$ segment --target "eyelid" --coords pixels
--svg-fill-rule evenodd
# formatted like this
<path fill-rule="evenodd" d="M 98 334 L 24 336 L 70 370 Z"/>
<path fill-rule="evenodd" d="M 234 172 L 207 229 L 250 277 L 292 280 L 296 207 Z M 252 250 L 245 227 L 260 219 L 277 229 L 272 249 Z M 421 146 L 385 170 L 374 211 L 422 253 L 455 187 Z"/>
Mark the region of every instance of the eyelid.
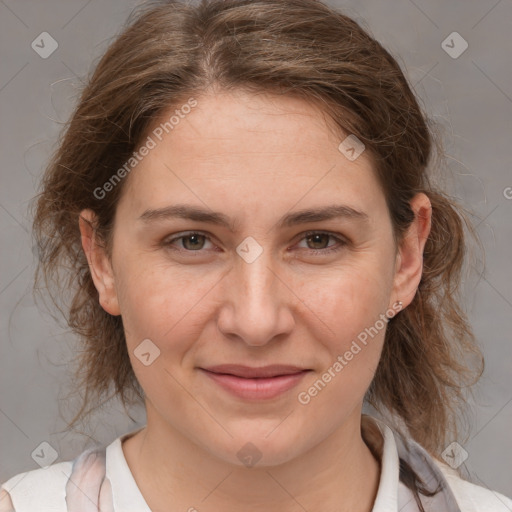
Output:
<path fill-rule="evenodd" d="M 346 238 L 339 234 L 328 231 L 318 230 L 310 230 L 297 235 L 300 237 L 295 244 L 295 245 L 307 238 L 314 235 L 326 235 L 336 240 L 338 244 L 322 249 L 315 249 L 301 248 L 307 251 L 314 253 L 321 253 L 326 254 L 337 251 L 348 244 L 349 242 Z M 171 247 L 177 251 L 191 254 L 196 253 L 201 254 L 204 250 L 199 250 L 195 251 L 191 250 L 175 248 L 172 245 L 172 243 L 184 238 L 185 238 L 195 235 L 203 236 L 212 243 L 212 236 L 205 232 L 193 230 L 178 233 L 170 238 L 165 238 L 162 243 L 167 247 Z"/>
<path fill-rule="evenodd" d="M 300 234 L 301 238 L 300 237 L 299 242 L 311 236 L 319 234 L 322 235 L 326 235 L 334 239 L 338 242 L 336 245 L 328 247 L 324 249 L 305 249 L 314 252 L 320 252 L 327 253 L 330 249 L 335 250 L 335 248 L 340 248 L 348 244 L 348 240 L 340 234 L 328 231 L 316 230 L 311 230 Z"/>
<path fill-rule="evenodd" d="M 194 251 L 183 249 L 176 248 L 172 246 L 172 242 L 173 243 L 181 239 L 189 237 L 195 235 L 203 236 L 212 243 L 212 236 L 204 232 L 193 230 L 188 231 L 177 233 L 169 237 L 163 238 L 162 244 L 166 247 L 170 247 L 180 252 L 194 253 L 194 252 L 198 253 L 205 252 L 202 250 Z"/>

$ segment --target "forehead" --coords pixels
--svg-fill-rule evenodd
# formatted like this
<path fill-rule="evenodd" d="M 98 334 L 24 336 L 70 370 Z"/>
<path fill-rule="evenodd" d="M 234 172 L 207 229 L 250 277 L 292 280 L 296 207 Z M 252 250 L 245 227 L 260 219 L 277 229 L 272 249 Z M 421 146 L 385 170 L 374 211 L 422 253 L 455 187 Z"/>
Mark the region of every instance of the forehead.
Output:
<path fill-rule="evenodd" d="M 253 207 L 257 210 L 263 204 L 269 208 L 290 208 L 299 201 L 305 206 L 312 201 L 330 201 L 340 195 L 347 203 L 363 203 L 384 201 L 368 155 L 364 152 L 352 161 L 338 147 L 348 134 L 338 134 L 326 115 L 311 103 L 299 98 L 265 93 L 258 94 L 236 91 L 199 96 L 191 108 L 178 105 L 168 109 L 150 128 L 146 136 L 151 138 L 153 147 L 130 174 L 125 195 L 134 209 L 144 209 L 150 201 L 152 207 L 162 207 L 179 198 L 202 206 L 214 203 L 216 207 Z"/>

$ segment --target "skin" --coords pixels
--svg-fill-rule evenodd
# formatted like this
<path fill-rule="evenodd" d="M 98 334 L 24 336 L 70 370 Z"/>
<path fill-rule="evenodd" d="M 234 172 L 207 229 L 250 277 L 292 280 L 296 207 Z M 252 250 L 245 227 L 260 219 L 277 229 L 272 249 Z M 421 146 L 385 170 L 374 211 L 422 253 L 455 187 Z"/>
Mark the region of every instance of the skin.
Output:
<path fill-rule="evenodd" d="M 102 307 L 112 315 L 122 315 L 132 365 L 146 396 L 147 426 L 123 442 L 123 451 L 138 486 L 152 511 L 197 509 L 203 511 L 300 511 L 370 511 L 377 492 L 381 469 L 361 437 L 361 407 L 378 364 L 386 329 L 382 329 L 307 406 L 298 403 L 297 394 L 310 388 L 364 330 L 400 300 L 405 308 L 413 299 L 421 277 L 423 248 L 430 229 L 430 201 L 420 193 L 410 203 L 417 217 L 397 248 L 386 202 L 367 153 L 351 162 L 337 149 L 343 137 L 331 130 L 321 112 L 301 99 L 237 91 L 198 96 L 198 105 L 130 172 L 116 211 L 111 259 L 104 252 L 88 222 L 94 222 L 93 211 L 83 210 L 80 223 L 83 245 Z M 230 362 L 254 367 L 280 363 L 311 369 L 297 387 L 269 401 L 247 401 L 227 393 L 197 368 Z M 176 217 L 144 222 L 139 218 L 145 211 L 179 203 L 217 211 L 237 221 L 236 229 Z M 366 220 L 345 217 L 278 228 L 278 221 L 284 214 L 332 204 L 349 206 L 366 214 Z M 133 354 L 137 346 L 148 337 L 160 349 L 160 355 L 147 367 Z M 235 250 L 247 236 L 254 238 L 264 251 L 254 262 L 248 264 Z M 246 467 L 236 454 L 248 441 L 254 444 L 262 457 L 253 468 Z M 199 230 L 204 237 L 170 240 L 192 230 Z M 330 232 L 333 237 L 306 237 L 309 230 Z M 172 115 L 173 107 L 154 126 Z M 340 251 L 325 252 L 336 245 Z"/>

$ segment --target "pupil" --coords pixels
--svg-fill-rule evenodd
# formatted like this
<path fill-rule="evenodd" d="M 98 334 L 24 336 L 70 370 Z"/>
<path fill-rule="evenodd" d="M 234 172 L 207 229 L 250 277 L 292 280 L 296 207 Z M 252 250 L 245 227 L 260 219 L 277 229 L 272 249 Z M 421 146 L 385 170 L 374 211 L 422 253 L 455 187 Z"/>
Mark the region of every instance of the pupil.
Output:
<path fill-rule="evenodd" d="M 186 247 L 187 249 L 200 247 L 202 245 L 201 244 L 197 242 L 198 237 L 202 237 L 204 235 L 190 235 L 185 238 L 184 237 L 185 246 L 189 245 L 189 247 Z M 193 241 L 192 244 L 188 244 L 188 240 L 189 241 L 193 239 L 195 239 L 195 244 Z"/>
<path fill-rule="evenodd" d="M 309 237 L 310 240 L 313 239 L 313 242 L 314 244 L 318 243 L 322 243 L 318 241 L 318 239 L 323 237 L 324 239 L 328 236 L 324 234 L 316 234 Z M 317 248 L 319 247 L 315 247 L 313 248 Z"/>
<path fill-rule="evenodd" d="M 184 244 L 187 249 L 200 248 L 201 244 L 198 239 L 204 236 L 202 235 L 188 235 L 184 240 Z M 322 246 L 322 238 L 324 242 L 328 235 L 322 234 L 316 234 L 308 237 L 308 241 L 312 241 L 313 245 L 320 243 Z M 313 248 L 318 248 L 317 246 Z M 192 241 L 192 243 L 188 242 Z"/>

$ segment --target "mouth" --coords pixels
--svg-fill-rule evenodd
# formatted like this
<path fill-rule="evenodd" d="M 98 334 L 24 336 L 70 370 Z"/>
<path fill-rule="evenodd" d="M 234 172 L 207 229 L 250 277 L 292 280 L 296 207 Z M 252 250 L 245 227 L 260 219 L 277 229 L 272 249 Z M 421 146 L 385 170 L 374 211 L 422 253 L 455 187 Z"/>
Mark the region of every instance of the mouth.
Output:
<path fill-rule="evenodd" d="M 241 398 L 248 400 L 268 400 L 276 397 L 290 390 L 298 384 L 306 374 L 313 370 L 287 365 L 272 365 L 261 367 L 251 367 L 240 365 L 219 365 L 206 368 L 198 368 L 202 373 L 225 390 Z"/>

